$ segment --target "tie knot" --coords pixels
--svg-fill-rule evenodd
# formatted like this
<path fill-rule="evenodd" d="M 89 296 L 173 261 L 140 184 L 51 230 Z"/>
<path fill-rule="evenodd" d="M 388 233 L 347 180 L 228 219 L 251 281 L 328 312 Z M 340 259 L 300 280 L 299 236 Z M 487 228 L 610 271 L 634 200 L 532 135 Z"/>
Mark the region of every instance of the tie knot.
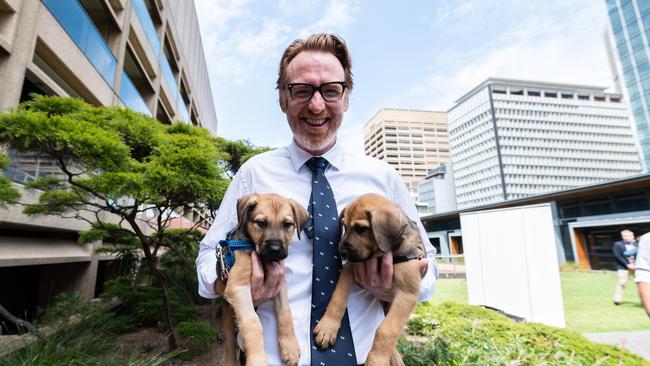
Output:
<path fill-rule="evenodd" d="M 324 171 L 330 163 L 324 158 L 322 157 L 312 157 L 311 159 L 306 162 L 306 164 L 308 167 L 314 174 L 318 172 L 324 172 Z"/>

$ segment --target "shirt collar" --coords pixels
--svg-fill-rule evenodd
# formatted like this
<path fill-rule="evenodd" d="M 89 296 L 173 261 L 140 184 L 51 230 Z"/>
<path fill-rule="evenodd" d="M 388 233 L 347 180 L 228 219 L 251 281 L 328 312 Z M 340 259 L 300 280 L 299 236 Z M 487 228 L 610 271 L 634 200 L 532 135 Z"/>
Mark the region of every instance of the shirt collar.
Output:
<path fill-rule="evenodd" d="M 303 165 L 310 159 L 314 156 L 309 153 L 305 151 L 298 146 L 293 139 L 291 143 L 288 147 L 289 152 L 291 161 L 297 173 Z M 338 170 L 341 168 L 342 160 L 342 152 L 341 147 L 337 140 L 333 147 L 325 153 L 320 156 L 324 157 L 328 161 L 331 167 Z"/>

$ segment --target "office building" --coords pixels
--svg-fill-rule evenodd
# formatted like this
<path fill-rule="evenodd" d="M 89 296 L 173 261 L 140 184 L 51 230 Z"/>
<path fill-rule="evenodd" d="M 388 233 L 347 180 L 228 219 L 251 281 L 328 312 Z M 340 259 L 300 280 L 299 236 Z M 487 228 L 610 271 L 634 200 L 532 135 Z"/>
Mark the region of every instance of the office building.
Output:
<path fill-rule="evenodd" d="M 449 146 L 447 120 L 446 113 L 442 112 L 403 109 L 396 109 L 382 108 L 363 127 L 365 154 L 385 161 L 394 166 L 403 179 L 413 198 L 417 200 L 417 184 L 425 178 L 427 169 L 435 167 L 449 160 Z"/>
<path fill-rule="evenodd" d="M 428 170 L 427 175 L 417 186 L 418 195 L 420 204 L 426 205 L 426 214 L 437 214 L 456 210 L 456 198 L 454 186 L 453 169 L 449 163 L 444 163 L 437 167 Z"/>
<path fill-rule="evenodd" d="M 630 107 L 641 156 L 644 162 L 644 170 L 647 171 L 650 164 L 650 21 L 650 2 L 646 0 L 606 0 L 611 29 L 613 35 L 618 58 L 617 74 L 621 73 Z"/>
<path fill-rule="evenodd" d="M 216 135 L 217 121 L 199 29 L 194 1 L 150 0 L 0 0 L 0 111 L 15 108 L 32 93 L 77 97 L 94 105 L 123 106 L 156 118 L 165 124 L 177 120 L 204 127 Z M 36 308 L 47 305 L 55 294 L 62 291 L 77 291 L 87 298 L 97 295 L 109 266 L 109 256 L 96 254 L 95 250 L 101 243 L 82 246 L 77 245 L 78 232 L 89 229 L 87 222 L 55 216 L 28 217 L 22 213 L 22 206 L 11 206 L 0 211 L 0 303 L 17 314 L 31 318 Z M 6 173 L 22 191 L 21 184 L 43 175 L 56 173 L 55 166 L 33 154 L 9 153 L 15 160 Z M 185 219 L 200 221 L 206 218 L 203 208 L 197 207 L 181 213 Z M 23 190 L 22 202 L 35 202 L 38 194 Z"/>
<path fill-rule="evenodd" d="M 621 94 L 606 93 L 602 87 L 490 78 L 463 95 L 448 113 L 455 186 L 458 209 L 469 208 L 617 179 L 641 173 L 641 166 L 626 106 Z"/>

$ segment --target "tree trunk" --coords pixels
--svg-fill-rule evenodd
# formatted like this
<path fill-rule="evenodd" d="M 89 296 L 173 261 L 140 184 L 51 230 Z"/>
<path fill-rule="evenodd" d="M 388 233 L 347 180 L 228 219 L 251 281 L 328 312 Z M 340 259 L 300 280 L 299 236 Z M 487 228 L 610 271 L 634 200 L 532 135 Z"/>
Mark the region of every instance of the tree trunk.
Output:
<path fill-rule="evenodd" d="M 178 348 L 178 343 L 173 324 L 171 316 L 171 310 L 169 302 L 169 298 L 168 287 L 166 279 L 162 273 L 157 269 L 156 264 L 156 258 L 152 256 L 151 252 L 145 249 L 145 256 L 148 264 L 153 274 L 160 281 L 163 294 L 163 298 L 165 321 L 167 325 L 169 333 L 168 336 L 168 343 L 170 350 L 174 350 Z"/>
<path fill-rule="evenodd" d="M 42 340 L 46 340 L 45 335 L 40 332 L 35 326 L 28 322 L 22 319 L 16 317 L 7 310 L 0 304 L 0 315 L 1 315 L 19 328 L 26 328 L 30 332 Z"/>

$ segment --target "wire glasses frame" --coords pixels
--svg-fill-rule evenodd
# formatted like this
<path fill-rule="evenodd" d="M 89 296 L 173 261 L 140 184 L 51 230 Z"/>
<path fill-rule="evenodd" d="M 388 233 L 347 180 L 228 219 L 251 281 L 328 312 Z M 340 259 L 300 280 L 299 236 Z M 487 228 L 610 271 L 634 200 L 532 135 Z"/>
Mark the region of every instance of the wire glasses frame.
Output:
<path fill-rule="evenodd" d="M 337 81 L 320 84 L 322 85 L 317 86 L 307 83 L 287 83 L 286 86 L 292 99 L 298 102 L 306 102 L 310 101 L 316 91 L 318 91 L 323 99 L 328 102 L 334 102 L 339 101 L 342 97 L 346 88 L 346 83 L 342 81 Z"/>

